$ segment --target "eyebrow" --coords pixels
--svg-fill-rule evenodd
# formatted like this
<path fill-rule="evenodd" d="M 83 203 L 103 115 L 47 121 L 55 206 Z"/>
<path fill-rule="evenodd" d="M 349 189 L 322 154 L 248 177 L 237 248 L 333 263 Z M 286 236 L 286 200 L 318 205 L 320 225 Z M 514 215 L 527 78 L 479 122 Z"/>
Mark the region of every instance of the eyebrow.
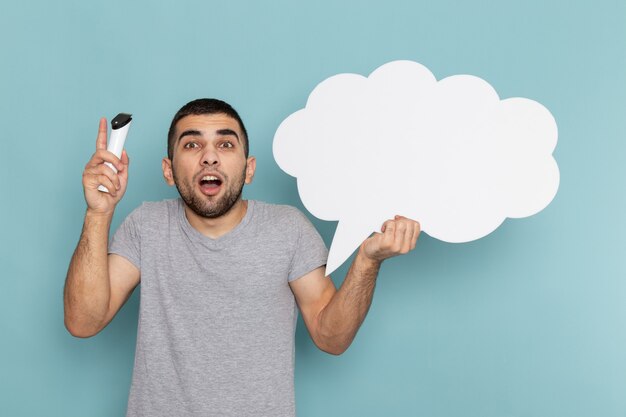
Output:
<path fill-rule="evenodd" d="M 235 131 L 231 129 L 226 128 L 224 129 L 220 129 L 215 132 L 219 136 L 235 136 L 238 142 L 240 142 L 239 136 L 238 135 Z M 177 140 L 178 141 L 182 140 L 183 137 L 188 136 L 202 136 L 202 133 L 198 130 L 190 129 L 182 132 L 179 136 Z"/>

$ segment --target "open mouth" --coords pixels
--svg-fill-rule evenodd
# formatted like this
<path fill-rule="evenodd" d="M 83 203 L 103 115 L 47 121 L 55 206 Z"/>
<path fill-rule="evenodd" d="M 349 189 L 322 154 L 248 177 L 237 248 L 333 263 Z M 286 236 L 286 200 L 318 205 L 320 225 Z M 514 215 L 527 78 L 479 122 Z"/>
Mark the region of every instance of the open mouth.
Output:
<path fill-rule="evenodd" d="M 199 182 L 202 192 L 206 194 L 212 195 L 218 192 L 223 181 L 219 177 L 212 175 L 205 175 L 201 177 Z"/>

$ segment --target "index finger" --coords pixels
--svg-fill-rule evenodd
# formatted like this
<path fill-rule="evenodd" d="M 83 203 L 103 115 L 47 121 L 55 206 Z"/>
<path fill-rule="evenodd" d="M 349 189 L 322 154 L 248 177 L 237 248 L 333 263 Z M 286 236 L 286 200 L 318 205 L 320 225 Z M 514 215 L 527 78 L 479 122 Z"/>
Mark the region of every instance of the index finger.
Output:
<path fill-rule="evenodd" d="M 106 118 L 102 117 L 100 120 L 97 138 L 96 143 L 96 150 L 101 149 L 106 149 L 107 145 L 107 123 Z"/>

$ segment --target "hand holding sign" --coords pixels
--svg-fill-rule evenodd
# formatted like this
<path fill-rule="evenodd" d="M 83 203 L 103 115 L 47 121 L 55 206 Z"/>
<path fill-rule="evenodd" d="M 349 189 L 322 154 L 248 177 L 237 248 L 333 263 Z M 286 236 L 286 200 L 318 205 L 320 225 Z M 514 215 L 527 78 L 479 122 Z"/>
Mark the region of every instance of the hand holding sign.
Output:
<path fill-rule="evenodd" d="M 500 99 L 494 89 L 485 80 L 469 75 L 455 75 L 438 81 L 426 67 L 411 61 L 394 61 L 380 67 L 368 77 L 355 74 L 338 74 L 320 83 L 309 96 L 306 107 L 292 114 L 281 123 L 274 137 L 274 156 L 281 169 L 298 179 L 298 189 L 303 205 L 319 219 L 339 221 L 331 247 L 326 272 L 331 274 L 374 231 L 378 231 L 385 220 L 399 214 L 419 221 L 423 232 L 446 242 L 465 242 L 481 238 L 495 230 L 505 219 L 527 217 L 544 209 L 555 196 L 559 182 L 559 169 L 552 155 L 557 141 L 557 126 L 550 112 L 539 103 L 525 98 Z"/>

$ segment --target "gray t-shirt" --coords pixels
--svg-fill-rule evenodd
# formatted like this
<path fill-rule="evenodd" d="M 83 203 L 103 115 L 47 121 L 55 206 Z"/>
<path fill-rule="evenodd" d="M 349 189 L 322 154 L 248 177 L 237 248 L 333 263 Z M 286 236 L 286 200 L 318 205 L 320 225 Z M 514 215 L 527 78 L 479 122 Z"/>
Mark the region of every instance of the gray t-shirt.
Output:
<path fill-rule="evenodd" d="M 305 216 L 293 207 L 250 201 L 244 218 L 231 232 L 217 239 L 208 238 L 192 227 L 185 216 L 182 199 L 143 204 L 129 215 L 118 229 L 110 243 L 109 252 L 124 256 L 141 271 L 139 323 L 134 368 L 127 413 L 128 417 L 189 416 L 291 416 L 295 416 L 294 375 L 294 338 L 297 316 L 295 299 L 288 283 L 327 263 L 327 250 L 320 236 Z"/>

